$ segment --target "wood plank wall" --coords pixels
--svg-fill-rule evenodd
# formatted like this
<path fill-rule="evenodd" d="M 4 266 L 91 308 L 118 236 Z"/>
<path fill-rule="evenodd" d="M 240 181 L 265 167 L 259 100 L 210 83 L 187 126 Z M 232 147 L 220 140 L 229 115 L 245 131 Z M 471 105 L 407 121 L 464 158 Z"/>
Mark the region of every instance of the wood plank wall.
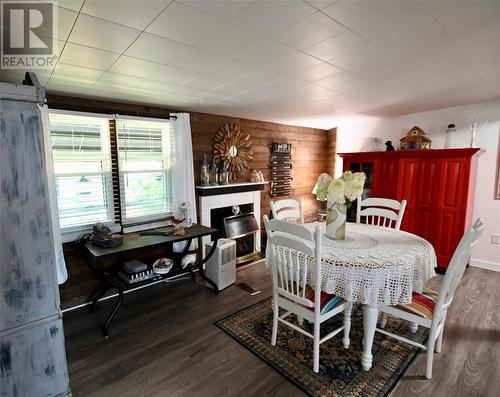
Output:
<path fill-rule="evenodd" d="M 199 169 L 204 152 L 211 158 L 213 138 L 218 129 L 226 123 L 238 124 L 251 135 L 253 142 L 254 158 L 250 168 L 262 171 L 266 180 L 270 180 L 270 146 L 272 142 L 292 143 L 292 158 L 293 166 L 292 197 L 303 199 L 307 216 L 312 216 L 319 206 L 311 192 L 317 178 L 321 172 L 330 172 L 334 171 L 336 130 L 328 131 L 225 116 L 190 112 L 195 168 L 195 177 L 199 179 Z M 173 110 L 159 107 L 53 95 L 48 95 L 49 108 L 105 113 L 167 118 Z M 63 307 L 82 301 L 95 286 L 96 280 L 89 274 L 87 267 L 78 250 L 68 244 L 65 250 L 67 254 L 69 279 L 61 288 L 61 298 Z M 270 214 L 270 189 L 268 185 L 262 195 L 262 214 Z M 243 177 L 236 181 L 247 181 L 249 177 Z"/>

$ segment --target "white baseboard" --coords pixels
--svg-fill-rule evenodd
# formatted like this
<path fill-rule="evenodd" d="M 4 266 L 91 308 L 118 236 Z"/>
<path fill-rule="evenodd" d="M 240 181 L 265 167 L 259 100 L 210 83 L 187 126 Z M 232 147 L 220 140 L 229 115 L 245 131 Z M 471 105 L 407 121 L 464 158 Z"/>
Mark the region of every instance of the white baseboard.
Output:
<path fill-rule="evenodd" d="M 488 270 L 497 271 L 495 272 L 500 272 L 500 263 L 498 263 L 476 259 L 471 258 L 469 264 L 471 266 Z"/>

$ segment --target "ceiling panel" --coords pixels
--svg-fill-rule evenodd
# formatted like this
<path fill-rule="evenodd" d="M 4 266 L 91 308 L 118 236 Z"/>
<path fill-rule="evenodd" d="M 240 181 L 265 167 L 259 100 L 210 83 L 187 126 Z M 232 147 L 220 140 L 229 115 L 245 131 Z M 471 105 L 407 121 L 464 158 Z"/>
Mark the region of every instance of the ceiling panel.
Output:
<path fill-rule="evenodd" d="M 193 45 L 201 45 L 201 42 L 216 35 L 217 31 L 225 22 L 199 10 L 184 5 L 180 3 L 174 2 L 147 28 L 147 32 L 160 36 L 181 42 Z"/>
<path fill-rule="evenodd" d="M 331 18 L 323 13 L 318 12 L 279 32 L 271 35 L 272 37 L 288 45 L 297 49 L 303 49 L 307 48 L 346 31 L 346 28 L 336 22 Z"/>
<path fill-rule="evenodd" d="M 376 47 L 371 43 L 357 34 L 350 31 L 346 31 L 329 39 L 323 41 L 304 50 L 306 53 L 319 58 L 325 61 L 328 61 L 332 59 L 346 54 L 355 55 L 358 53 L 371 47 L 374 48 Z"/>
<path fill-rule="evenodd" d="M 126 50 L 139 35 L 139 31 L 120 25 L 82 14 L 80 14 L 69 38 L 70 42 L 84 45 L 108 51 L 120 53 Z"/>
<path fill-rule="evenodd" d="M 87 0 L 84 5 L 82 11 L 83 13 L 117 23 L 140 30 L 145 29 L 173 0 L 148 0 L 134 1 L 112 0 Z"/>
<path fill-rule="evenodd" d="M 173 60 L 168 64 L 181 68 L 201 73 L 207 72 L 223 64 L 229 60 L 229 58 L 201 49 L 194 47 L 184 46 L 177 49 Z"/>
<path fill-rule="evenodd" d="M 56 66 L 49 82 L 49 89 L 50 87 L 50 83 L 52 79 L 60 79 L 67 80 L 70 82 L 79 82 L 92 84 L 98 80 L 102 76 L 104 72 L 100 70 L 81 67 L 80 66 L 70 65 L 59 62 Z"/>
<path fill-rule="evenodd" d="M 95 69 L 106 70 L 121 56 L 118 54 L 81 45 L 69 43 L 66 43 L 64 50 L 59 60 L 64 63 Z"/>
<path fill-rule="evenodd" d="M 197 9 L 222 19 L 229 20 L 233 18 L 252 4 L 254 0 L 227 0 L 223 1 L 203 0 L 180 0 L 179 2 L 183 4 Z"/>
<path fill-rule="evenodd" d="M 187 46 L 180 43 L 147 33 L 142 33 L 125 52 L 124 55 L 131 56 L 138 58 L 166 64 L 172 62 L 178 52 Z"/>
<path fill-rule="evenodd" d="M 317 12 L 317 9 L 302 1 L 298 0 L 289 0 L 285 2 L 277 0 L 272 0 L 268 1 L 256 1 L 230 21 L 236 24 L 257 32 L 265 34 L 272 34 L 283 30 L 289 27 L 307 17 Z"/>
<path fill-rule="evenodd" d="M 142 78 L 150 78 L 154 74 L 161 72 L 164 65 L 140 59 L 127 56 L 121 56 L 113 65 L 109 70 L 110 72 L 122 74 Z"/>

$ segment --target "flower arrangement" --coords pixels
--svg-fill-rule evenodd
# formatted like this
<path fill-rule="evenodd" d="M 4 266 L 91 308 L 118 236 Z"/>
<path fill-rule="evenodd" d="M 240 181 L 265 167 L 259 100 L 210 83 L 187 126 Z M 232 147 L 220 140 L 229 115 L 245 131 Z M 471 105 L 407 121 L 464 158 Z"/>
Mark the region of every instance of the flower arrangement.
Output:
<path fill-rule="evenodd" d="M 327 201 L 329 208 L 336 204 L 346 205 L 349 208 L 354 200 L 362 194 L 366 177 L 365 173 L 361 172 L 352 173 L 351 171 L 345 171 L 340 178 L 335 179 L 326 173 L 322 173 L 319 177 L 317 182 L 316 193 L 317 199 L 321 201 Z"/>
<path fill-rule="evenodd" d="M 335 179 L 326 173 L 322 173 L 319 177 L 315 189 L 316 195 L 318 200 L 327 202 L 326 234 L 329 238 L 340 240 L 345 239 L 345 228 L 347 212 L 347 208 L 350 208 L 354 200 L 361 196 L 366 178 L 366 175 L 362 172 L 353 173 L 350 171 L 345 171 L 340 178 Z"/>

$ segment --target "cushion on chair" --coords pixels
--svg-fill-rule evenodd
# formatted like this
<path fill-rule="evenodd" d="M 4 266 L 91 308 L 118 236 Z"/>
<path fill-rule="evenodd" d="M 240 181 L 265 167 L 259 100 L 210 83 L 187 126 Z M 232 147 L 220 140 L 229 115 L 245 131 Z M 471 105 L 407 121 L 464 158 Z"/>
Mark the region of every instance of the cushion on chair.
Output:
<path fill-rule="evenodd" d="M 436 303 L 439 297 L 438 293 L 434 291 L 424 287 L 422 293 L 413 292 L 412 297 L 412 303 L 404 305 L 399 305 L 395 306 L 396 308 L 428 319 L 432 319 Z"/>
<path fill-rule="evenodd" d="M 326 293 L 321 290 L 320 301 L 321 301 L 320 308 L 321 308 L 320 313 L 325 314 L 336 307 L 346 302 L 342 297 L 331 294 Z M 314 302 L 314 296 L 315 292 L 314 289 L 309 286 L 306 287 L 305 297 L 313 302 Z M 314 311 L 314 307 L 307 307 L 308 310 Z"/>

